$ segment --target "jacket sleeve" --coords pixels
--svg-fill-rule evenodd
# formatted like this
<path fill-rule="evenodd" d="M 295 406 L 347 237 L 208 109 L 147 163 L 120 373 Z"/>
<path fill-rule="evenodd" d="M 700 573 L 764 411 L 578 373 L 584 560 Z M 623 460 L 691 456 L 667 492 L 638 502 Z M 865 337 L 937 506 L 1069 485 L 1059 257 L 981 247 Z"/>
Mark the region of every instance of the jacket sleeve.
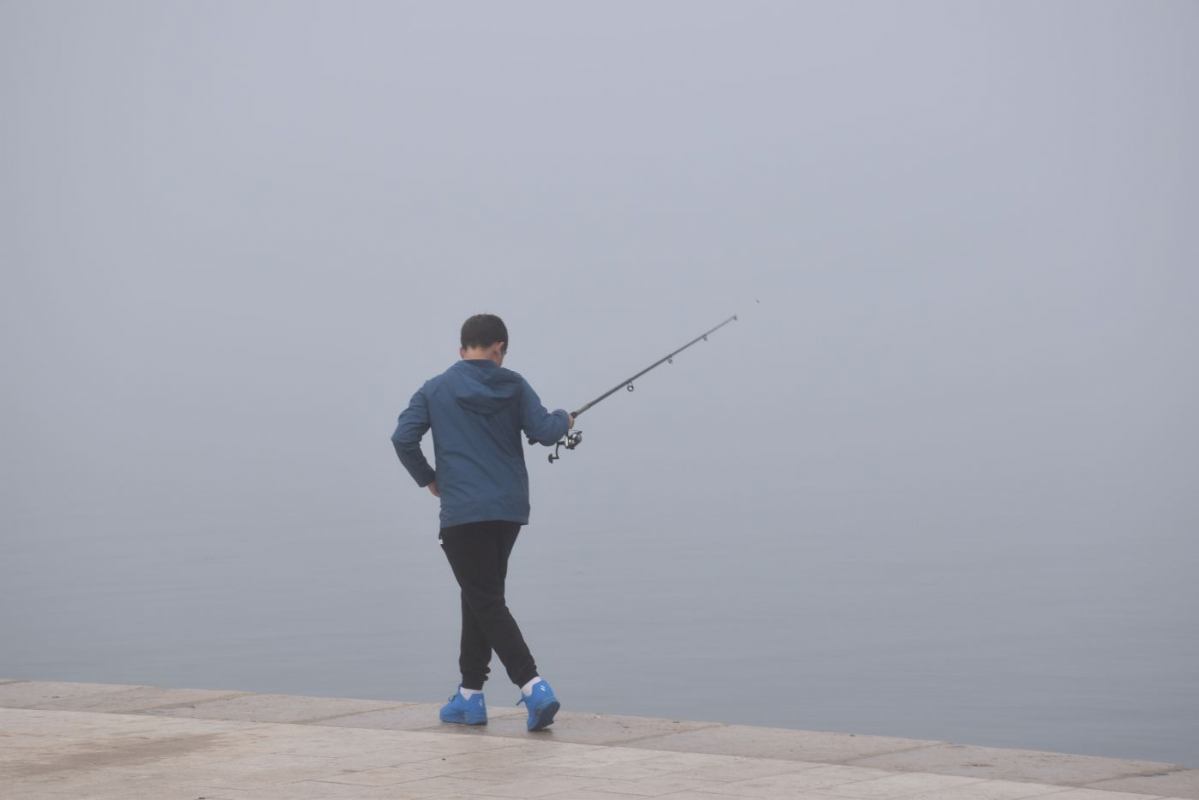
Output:
<path fill-rule="evenodd" d="M 420 447 L 421 439 L 430 426 L 427 403 L 422 389 L 417 391 L 412 397 L 408 407 L 399 415 L 397 427 L 391 438 L 399 460 L 420 487 L 424 487 L 433 482 L 436 476 L 434 469 L 430 466 Z"/>
<path fill-rule="evenodd" d="M 569 414 L 564 410 L 558 409 L 551 413 L 542 404 L 539 397 L 528 382 L 522 378 L 521 413 L 521 427 L 531 443 L 538 443 L 549 446 L 554 444 L 565 435 L 569 427 Z"/>

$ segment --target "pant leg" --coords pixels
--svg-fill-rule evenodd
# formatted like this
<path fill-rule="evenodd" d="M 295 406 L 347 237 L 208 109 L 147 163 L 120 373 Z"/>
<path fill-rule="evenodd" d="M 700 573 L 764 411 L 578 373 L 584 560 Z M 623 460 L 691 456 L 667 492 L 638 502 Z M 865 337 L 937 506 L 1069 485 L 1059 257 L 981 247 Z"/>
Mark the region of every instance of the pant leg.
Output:
<path fill-rule="evenodd" d="M 461 682 L 462 688 L 482 690 L 490 671 L 489 665 L 492 655 L 492 649 L 469 604 L 466 590 L 459 580 L 461 620 L 459 667 L 462 678 Z M 463 541 L 459 538 L 464 530 L 472 529 L 468 524 L 441 529 L 438 540 L 453 570 L 455 560 L 445 546 L 447 537 L 458 546 L 453 549 L 459 560 L 469 558 L 477 560 L 471 550 L 462 548 Z M 472 543 L 468 539 L 465 544 Z"/>
<path fill-rule="evenodd" d="M 537 675 L 536 665 L 517 624 L 507 607 L 504 592 L 508 559 L 520 527 L 518 523 L 500 522 L 481 522 L 442 529 L 441 542 L 465 601 L 464 614 L 463 645 L 469 647 L 459 654 L 465 681 L 485 679 L 487 674 L 486 663 L 480 669 L 480 659 L 486 654 L 478 645 L 480 639 L 466 633 L 470 625 L 467 615 L 468 610 L 483 638 L 499 657 L 514 684 L 523 685 Z"/>
<path fill-rule="evenodd" d="M 462 624 L 461 629 L 459 665 L 462 678 L 461 683 L 463 688 L 481 690 L 490 672 L 489 664 L 492 654 L 492 649 L 467 600 L 466 592 L 462 591 L 460 595 Z"/>
<path fill-rule="evenodd" d="M 500 568 L 501 580 L 506 583 L 506 577 L 509 557 L 513 549 L 521 527 L 513 522 L 508 528 L 497 531 L 496 539 L 497 547 L 497 558 Z"/>
<path fill-rule="evenodd" d="M 467 600 L 466 592 L 460 594 L 462 621 L 459 663 L 463 688 L 481 690 L 490 672 L 489 664 L 493 651 Z M 506 592 L 506 579 L 508 560 L 520 529 L 518 524 L 513 523 L 507 530 L 496 526 L 495 532 L 486 534 L 494 540 L 502 592 Z"/>

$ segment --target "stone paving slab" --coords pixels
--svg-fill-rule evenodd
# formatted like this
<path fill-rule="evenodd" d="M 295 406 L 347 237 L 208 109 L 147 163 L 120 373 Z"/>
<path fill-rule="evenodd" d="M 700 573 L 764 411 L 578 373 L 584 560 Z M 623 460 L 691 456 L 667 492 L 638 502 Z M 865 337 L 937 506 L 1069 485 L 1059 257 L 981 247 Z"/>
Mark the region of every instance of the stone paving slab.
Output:
<path fill-rule="evenodd" d="M 1180 767 L 1159 762 L 1118 759 L 1030 750 L 1010 749 L 942 743 L 920 748 L 860 758 L 853 761 L 855 765 L 878 767 L 893 770 L 915 770 L 973 777 L 1039 781 L 1058 785 L 1084 785 L 1103 780 L 1141 774 L 1158 774 Z"/>
<path fill-rule="evenodd" d="M 1146 800 L 1146 795 L 1138 793 L 1128 793 L 1114 792 L 1085 788 L 1074 788 L 1059 792 L 1055 792 L 1052 796 L 1052 800 Z"/>
<path fill-rule="evenodd" d="M 35 707 L 45 703 L 71 698 L 95 695 L 108 692 L 121 692 L 136 688 L 151 688 L 124 684 L 84 683 L 74 682 L 14 681 L 6 684 L 0 684 L 0 707 L 16 708 Z"/>
<path fill-rule="evenodd" d="M 555 718 L 553 725 L 544 732 L 544 738 L 558 742 L 604 745 L 630 744 L 643 740 L 708 728 L 721 727 L 721 723 L 681 721 L 653 718 L 612 715 L 601 715 L 579 712 L 561 711 Z M 494 720 L 490 719 L 487 726 L 480 732 L 484 735 L 525 738 L 529 735 L 527 729 L 527 714 L 523 708 L 517 716 L 507 715 Z"/>
<path fill-rule="evenodd" d="M 438 703 L 410 703 L 378 710 L 359 712 L 322 719 L 319 724 L 340 727 L 384 729 L 393 730 L 417 730 L 441 727 L 438 715 L 442 704 Z M 522 720 L 526 716 L 522 708 L 492 707 L 488 705 L 489 728 L 498 718 L 519 716 Z"/>
<path fill-rule="evenodd" d="M 847 783 L 827 790 L 838 796 L 858 800 L 879 800 L 938 792 L 951 793 L 968 785 L 984 782 L 975 778 L 915 772 L 893 774 Z"/>
<path fill-rule="evenodd" d="M 850 767 L 838 764 L 822 764 L 809 769 L 722 784 L 721 791 L 735 791 L 739 796 L 758 797 L 793 796 L 806 793 L 821 793 L 832 794 L 834 789 L 850 784 L 885 778 L 894 774 L 886 771 L 859 767 Z"/>
<path fill-rule="evenodd" d="M 337 780 L 358 771 L 420 763 L 437 775 L 462 770 L 461 765 L 440 767 L 444 759 L 464 753 L 481 758 L 492 748 L 506 748 L 518 756 L 526 745 L 508 740 L 482 740 L 429 733 L 343 729 L 318 726 L 50 710 L 0 709 L 0 784 L 3 797 L 159 797 L 276 796 L 298 796 L 286 786 L 299 781 Z M 538 747 L 556 747 L 551 743 L 539 743 Z"/>
<path fill-rule="evenodd" d="M 1088 783 L 1088 786 L 1097 789 L 1194 798 L 1199 798 L 1199 769 L 1174 769 L 1160 774 L 1112 779 Z"/>
<path fill-rule="evenodd" d="M 670 773 L 680 773 L 692 778 L 704 779 L 711 782 L 713 792 L 720 783 L 772 776 L 822 766 L 815 763 L 707 754 L 654 751 L 621 747 L 601 747 L 581 755 L 573 749 L 568 756 L 560 758 L 553 756 L 539 761 L 537 766 L 580 777 L 598 777 L 622 780 L 638 780 Z"/>
<path fill-rule="evenodd" d="M 33 707 L 47 709 L 124 713 L 189 706 L 208 701 L 228 699 L 251 694 L 247 692 L 232 692 L 224 690 L 184 689 L 169 689 L 145 686 L 140 686 L 121 691 L 107 691 L 99 693 L 64 697 L 39 703 Z"/>
<path fill-rule="evenodd" d="M 357 713 L 397 708 L 410 704 L 391 701 L 315 697 L 277 694 L 246 694 L 241 696 L 169 708 L 151 709 L 147 713 L 170 716 L 212 719 L 227 719 L 257 722 L 297 722 L 314 721 Z"/>
<path fill-rule="evenodd" d="M 438 718 L 440 704 L 410 704 L 405 706 L 324 719 L 318 724 L 334 726 L 400 730 L 440 730 L 457 735 L 498 736 L 523 739 L 528 735 L 526 723 L 527 715 L 523 707 L 488 706 L 488 725 L 466 727 L 441 723 Z M 553 726 L 544 733 L 544 738 L 553 741 L 586 744 L 617 744 L 721 725 L 714 722 L 687 721 L 563 711 L 557 715 Z"/>
<path fill-rule="evenodd" d="M 868 756 L 884 753 L 892 753 L 940 744 L 934 741 L 902 738 L 734 725 L 720 725 L 629 742 L 629 746 L 666 750 L 775 758 L 828 763 L 844 763 Z"/>
<path fill-rule="evenodd" d="M 1065 787 L 1026 781 L 1013 781 L 988 779 L 951 787 L 921 792 L 906 800 L 1021 800 L 1048 794 L 1058 794 L 1065 790 Z"/>

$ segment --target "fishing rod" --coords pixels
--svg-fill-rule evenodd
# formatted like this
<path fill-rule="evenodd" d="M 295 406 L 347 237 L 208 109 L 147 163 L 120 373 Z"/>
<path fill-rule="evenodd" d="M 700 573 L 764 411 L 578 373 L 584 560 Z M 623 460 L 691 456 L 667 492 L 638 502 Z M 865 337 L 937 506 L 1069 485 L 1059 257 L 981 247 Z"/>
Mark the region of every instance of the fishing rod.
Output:
<path fill-rule="evenodd" d="M 572 412 L 571 416 L 576 420 L 583 413 L 623 388 L 629 392 L 634 391 L 634 382 L 652 370 L 664 363 L 672 364 L 675 356 L 701 341 L 706 341 L 708 336 L 731 322 L 739 320 L 737 315 L 732 315 L 714 327 L 706 331 L 629 378 L 625 379 L 603 394 Z M 561 458 L 559 452 L 561 448 L 572 450 L 582 443 L 582 430 L 573 430 L 555 444 L 554 451 L 547 457 L 551 464 Z"/>

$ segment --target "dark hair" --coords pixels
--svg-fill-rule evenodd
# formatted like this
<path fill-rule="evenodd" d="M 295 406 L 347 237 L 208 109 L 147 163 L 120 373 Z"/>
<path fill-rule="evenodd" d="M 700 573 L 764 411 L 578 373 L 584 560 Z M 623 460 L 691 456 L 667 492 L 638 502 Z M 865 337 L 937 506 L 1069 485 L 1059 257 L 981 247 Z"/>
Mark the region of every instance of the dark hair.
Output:
<path fill-rule="evenodd" d="M 506 352 L 508 344 L 508 331 L 501 318 L 492 314 L 480 314 L 469 317 L 463 324 L 461 330 L 461 344 L 464 349 L 473 347 L 486 348 L 497 342 L 503 342 L 503 351 Z"/>

